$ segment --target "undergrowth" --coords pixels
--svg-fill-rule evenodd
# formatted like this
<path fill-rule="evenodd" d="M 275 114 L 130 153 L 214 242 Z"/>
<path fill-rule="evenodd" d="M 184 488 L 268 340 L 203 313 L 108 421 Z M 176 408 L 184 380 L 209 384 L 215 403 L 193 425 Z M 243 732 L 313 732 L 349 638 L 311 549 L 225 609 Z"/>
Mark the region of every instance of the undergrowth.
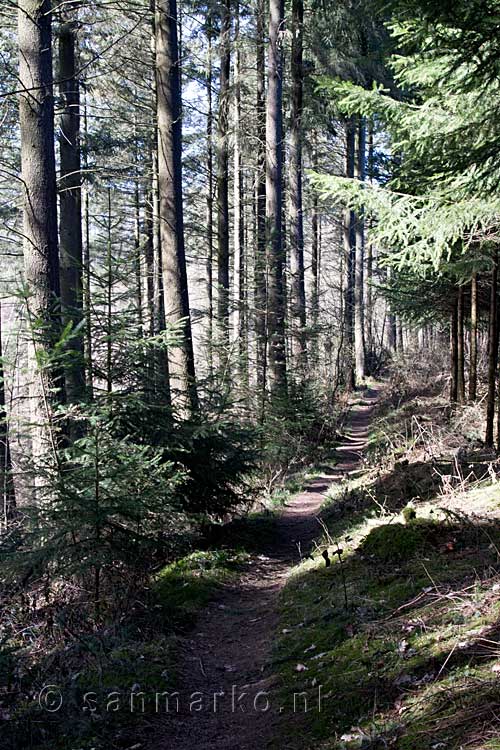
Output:
<path fill-rule="evenodd" d="M 40 588 L 36 593 L 36 600 L 13 599 L 10 621 L 3 624 L 0 648 L 0 716 L 2 723 L 2 750 L 29 750 L 48 746 L 60 750 L 107 750 L 111 747 L 130 747 L 137 741 L 138 729 L 157 713 L 156 695 L 176 689 L 176 646 L 179 633 L 189 628 L 199 609 L 207 603 L 218 587 L 236 577 L 249 556 L 244 551 L 208 550 L 193 553 L 161 569 L 141 595 L 123 603 L 123 614 L 117 622 L 103 621 L 99 626 L 85 619 L 86 607 L 82 591 L 65 591 L 66 606 L 53 607 L 50 593 Z M 31 624 L 29 629 L 20 627 L 28 613 Z"/>

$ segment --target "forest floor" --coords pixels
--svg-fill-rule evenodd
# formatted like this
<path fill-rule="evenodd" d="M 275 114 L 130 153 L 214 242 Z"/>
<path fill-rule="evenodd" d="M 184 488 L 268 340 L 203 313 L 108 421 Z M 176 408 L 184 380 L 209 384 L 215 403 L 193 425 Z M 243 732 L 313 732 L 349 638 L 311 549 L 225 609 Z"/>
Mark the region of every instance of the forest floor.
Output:
<path fill-rule="evenodd" d="M 286 726 L 295 708 L 293 695 L 284 696 L 273 658 L 273 644 L 281 618 L 280 595 L 294 566 L 318 553 L 314 541 L 322 534 L 318 514 L 331 487 L 357 471 L 368 439 L 370 418 L 380 391 L 373 387 L 357 393 L 331 466 L 321 466 L 321 473 L 308 482 L 303 491 L 286 504 L 274 523 L 272 533 L 254 540 L 255 551 L 249 558 L 242 574 L 219 590 L 219 594 L 201 612 L 192 631 L 179 644 L 176 692 L 169 697 L 168 715 L 155 730 L 150 750 L 189 750 L 193 748 L 227 750 L 261 750 L 274 744 L 278 737 L 281 750 L 288 748 Z"/>
<path fill-rule="evenodd" d="M 21 650 L 0 652 L 0 674 L 17 675 L 22 689 L 0 694 L 1 746 L 7 750 L 251 750 L 500 750 L 500 457 L 483 444 L 484 404 L 449 407 L 448 382 L 435 362 L 395 362 L 383 383 L 354 393 L 340 439 L 302 483 L 303 491 L 288 496 L 283 507 L 238 518 L 223 526 L 198 549 L 166 566 L 150 580 L 126 618 L 72 636 L 84 612 L 76 607 L 71 621 L 63 610 L 53 633 L 46 625 L 51 603 L 40 608 L 38 619 L 26 633 L 25 660 L 15 662 Z M 41 702 L 44 685 L 62 699 L 55 709 Z M 17 623 L 26 617 L 20 601 Z"/>

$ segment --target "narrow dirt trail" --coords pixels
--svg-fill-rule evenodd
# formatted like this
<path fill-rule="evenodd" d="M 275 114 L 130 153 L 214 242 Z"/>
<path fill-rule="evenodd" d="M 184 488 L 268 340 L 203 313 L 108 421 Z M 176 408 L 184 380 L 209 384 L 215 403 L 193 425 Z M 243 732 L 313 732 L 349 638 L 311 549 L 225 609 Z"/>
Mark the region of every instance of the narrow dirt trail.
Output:
<path fill-rule="evenodd" d="M 300 553 L 307 553 L 314 539 L 321 535 L 317 517 L 329 487 L 347 473 L 357 470 L 366 444 L 371 415 L 378 393 L 374 388 L 360 393 L 360 403 L 351 409 L 340 444 L 336 449 L 338 461 L 334 468 L 311 481 L 286 507 L 278 520 L 275 540 L 272 547 L 252 559 L 250 567 L 235 584 L 225 589 L 200 615 L 195 629 L 184 642 L 177 699 L 172 695 L 169 701 L 168 713 L 161 721 L 149 750 L 262 750 L 279 738 L 280 750 L 290 748 L 279 724 L 285 719 L 276 703 L 275 679 L 270 662 L 273 637 L 279 621 L 278 598 L 290 571 L 300 560 Z"/>

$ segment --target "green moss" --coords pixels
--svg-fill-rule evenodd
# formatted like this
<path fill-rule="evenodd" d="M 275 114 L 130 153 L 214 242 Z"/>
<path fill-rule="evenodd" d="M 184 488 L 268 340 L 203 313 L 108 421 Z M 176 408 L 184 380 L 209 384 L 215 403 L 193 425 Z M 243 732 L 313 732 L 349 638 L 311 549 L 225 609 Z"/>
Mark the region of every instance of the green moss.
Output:
<path fill-rule="evenodd" d="M 228 550 L 208 550 L 195 552 L 163 568 L 157 575 L 153 583 L 153 593 L 160 608 L 167 622 L 176 627 L 188 627 L 197 613 L 212 597 L 218 586 L 234 577 L 248 558 L 247 553 Z"/>
<path fill-rule="evenodd" d="M 492 700 L 492 665 L 497 659 L 495 648 L 485 648 L 483 639 L 496 641 L 500 610 L 490 577 L 497 562 L 497 532 L 493 524 L 473 524 L 447 515 L 443 521 L 423 518 L 383 524 L 361 507 L 358 513 L 340 516 L 335 511 L 335 500 L 331 500 L 325 516 L 330 535 L 321 541 L 315 559 L 306 561 L 296 568 L 282 594 L 280 634 L 273 653 L 283 688 L 283 702 L 289 694 L 305 692 L 313 706 L 318 685 L 322 685 L 322 711 L 294 717 L 292 734 L 303 748 L 327 747 L 332 750 L 360 747 L 394 747 L 400 750 L 430 750 L 444 742 L 447 749 L 457 750 L 482 727 L 486 711 Z M 335 564 L 326 569 L 320 553 L 325 547 L 334 552 L 337 540 L 344 550 L 342 568 L 334 555 Z M 345 514 L 343 502 L 352 488 L 363 504 L 363 482 L 359 479 L 337 492 L 337 501 Z M 474 744 L 471 738 L 470 747 L 478 750 L 495 745 Z M 307 669 L 296 671 L 296 664 L 303 664 Z M 345 606 L 343 581 L 348 596 Z M 462 697 L 468 686 L 471 696 Z"/>
<path fill-rule="evenodd" d="M 425 549 L 427 542 L 426 537 L 422 529 L 416 525 L 405 525 L 398 523 L 394 523 L 376 527 L 370 531 L 360 548 L 362 554 L 384 562 L 391 562 L 410 559 Z"/>

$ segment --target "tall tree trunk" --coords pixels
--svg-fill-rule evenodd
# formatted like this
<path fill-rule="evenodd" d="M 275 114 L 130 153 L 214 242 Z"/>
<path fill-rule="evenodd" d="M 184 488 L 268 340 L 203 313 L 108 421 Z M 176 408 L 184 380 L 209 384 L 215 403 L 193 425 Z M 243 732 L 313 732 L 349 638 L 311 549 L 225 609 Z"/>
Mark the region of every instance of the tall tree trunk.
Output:
<path fill-rule="evenodd" d="M 373 246 L 371 241 L 366 244 L 366 282 L 365 286 L 366 290 L 365 320 L 366 342 L 367 352 L 372 360 L 374 351 L 374 341 L 373 318 L 374 314 L 373 303 L 373 291 L 372 287 L 373 279 Z M 374 176 L 374 132 L 373 119 L 370 118 L 368 130 L 368 151 L 367 176 L 370 184 L 373 184 Z"/>
<path fill-rule="evenodd" d="M 370 361 L 374 352 L 374 316 L 373 293 L 372 285 L 373 283 L 373 246 L 370 240 L 366 245 L 366 282 L 365 286 L 366 292 L 365 317 L 365 322 L 366 338 L 365 342 L 366 350 L 369 360 L 366 370 L 370 375 Z"/>
<path fill-rule="evenodd" d="M 317 345 L 319 317 L 320 275 L 319 234 L 319 203 L 316 191 L 314 191 L 313 198 L 311 225 L 311 233 L 312 237 L 311 250 L 311 269 L 312 279 L 311 302 L 311 315 L 314 334 L 312 350 L 313 348 L 312 356 L 317 361 Z"/>
<path fill-rule="evenodd" d="M 494 441 L 495 392 L 496 377 L 497 371 L 498 339 L 497 285 L 498 265 L 498 253 L 495 251 L 492 262 L 490 289 L 489 323 L 488 334 L 488 380 L 487 411 L 485 441 L 487 446 L 493 447 Z"/>
<path fill-rule="evenodd" d="M 397 348 L 397 331 L 396 316 L 389 307 L 387 318 L 388 326 L 387 325 L 388 342 L 388 346 L 389 350 L 392 354 L 396 354 Z"/>
<path fill-rule="evenodd" d="M 137 333 L 139 341 L 143 337 L 144 333 L 143 299 L 142 288 L 142 268 L 141 227 L 141 195 L 139 153 L 138 140 L 139 136 L 136 116 L 134 116 L 134 169 L 135 173 L 134 182 L 134 256 L 133 260 L 135 279 L 135 301 L 137 324 Z"/>
<path fill-rule="evenodd" d="M 34 468 L 44 459 L 56 462 L 53 423 L 55 405 L 62 399 L 63 381 L 60 369 L 54 362 L 54 347 L 60 336 L 60 288 L 57 219 L 56 175 L 54 145 L 54 122 L 52 66 L 51 3 L 47 0 L 19 0 L 18 7 L 19 62 L 19 79 L 22 92 L 19 98 L 22 185 L 24 189 L 23 202 L 23 245 L 26 282 L 31 294 L 27 303 L 30 332 L 32 338 L 29 355 L 33 376 L 30 386 L 31 413 L 33 422 L 31 432 Z"/>
<path fill-rule="evenodd" d="M 152 176 L 150 175 L 149 183 L 146 189 L 143 211 L 143 215 L 145 238 L 144 254 L 145 276 L 145 310 L 146 320 L 145 324 L 146 336 L 155 337 L 155 321 L 156 317 L 155 306 L 155 277 L 154 246 L 153 193 Z M 156 354 L 153 348 L 148 360 L 147 389 L 154 404 L 156 398 Z M 151 158 L 149 165 L 152 172 L 153 162 Z"/>
<path fill-rule="evenodd" d="M 458 398 L 458 300 L 455 300 L 451 311 L 450 322 L 450 401 L 453 403 L 457 402 Z"/>
<path fill-rule="evenodd" d="M 365 347 L 364 314 L 364 217 L 362 209 L 356 218 L 356 238 L 354 292 L 354 339 L 356 383 L 362 381 L 365 376 Z M 357 135 L 356 140 L 355 175 L 362 183 L 365 179 L 365 144 L 366 136 L 364 118 L 359 118 L 356 129 Z"/>
<path fill-rule="evenodd" d="M 1 302 L 0 304 L 0 476 L 2 499 L 0 522 L 0 531 L 8 526 L 15 513 L 16 502 L 11 459 L 9 432 L 6 409 L 5 384 L 4 378 L 2 334 L 2 325 Z"/>
<path fill-rule="evenodd" d="M 282 113 L 282 54 L 280 36 L 284 26 L 284 7 L 283 0 L 270 0 L 268 60 L 268 86 L 266 120 L 266 236 L 268 283 L 268 328 L 269 350 L 269 375 L 271 392 L 275 394 L 285 394 L 287 385 L 285 338 L 285 308 L 283 274 L 282 201 L 283 132 Z"/>
<path fill-rule="evenodd" d="M 208 326 L 207 337 L 208 371 L 210 378 L 213 373 L 213 272 L 214 246 L 213 216 L 214 196 L 213 144 L 213 95 L 212 91 L 213 83 L 212 40 L 213 29 L 212 24 L 212 15 L 209 10 L 207 21 L 207 39 L 208 45 L 207 76 L 206 83 L 207 91 L 208 109 L 206 127 L 208 184 L 207 189 L 207 257 L 206 269 L 207 273 L 206 287 L 207 291 L 207 308 Z"/>
<path fill-rule="evenodd" d="M 243 198 L 243 170 L 241 148 L 241 56 L 239 46 L 239 2 L 236 0 L 234 12 L 235 23 L 234 38 L 236 49 L 234 56 L 234 104 L 233 108 L 234 158 L 233 202 L 234 226 L 233 230 L 234 252 L 234 275 L 235 319 L 234 330 L 238 348 L 238 369 L 240 377 L 240 384 L 245 388 L 248 381 L 248 362 L 246 328 L 245 282 L 246 268 L 245 228 Z"/>
<path fill-rule="evenodd" d="M 158 129 L 158 104 L 156 62 L 156 0 L 150 0 L 151 18 L 151 35 L 150 39 L 151 55 L 153 63 L 153 74 L 151 78 L 151 140 L 150 144 L 151 164 L 151 179 L 150 183 L 151 197 L 151 224 L 149 228 L 152 250 L 153 324 L 154 335 L 162 334 L 166 327 L 161 238 L 160 199 L 158 163 L 158 153 L 159 144 Z M 154 380 L 153 384 L 155 403 L 163 405 L 170 410 L 172 405 L 170 387 L 170 381 L 168 347 L 162 346 L 154 350 Z"/>
<path fill-rule="evenodd" d="M 218 298 L 217 311 L 219 334 L 219 359 L 222 370 L 226 368 L 229 352 L 229 260 L 230 256 L 229 247 L 229 204 L 228 200 L 229 180 L 229 134 L 228 127 L 230 79 L 230 33 L 231 27 L 230 0 L 224 0 L 221 10 L 220 43 L 220 81 L 217 129 L 217 208 L 218 220 L 217 224 L 218 238 Z"/>
<path fill-rule="evenodd" d="M 181 94 L 178 48 L 177 43 L 177 11 L 176 0 L 158 0 L 156 7 L 156 74 L 158 142 L 158 186 L 160 210 L 160 234 L 163 278 L 163 291 L 166 321 L 175 326 L 180 334 L 180 341 L 171 346 L 169 354 L 169 371 L 172 389 L 179 397 L 179 406 L 182 413 L 197 411 L 198 405 L 191 326 L 184 238 L 183 202 L 181 157 L 182 151 Z"/>
<path fill-rule="evenodd" d="M 64 323 L 72 326 L 71 340 L 68 346 L 70 357 L 66 360 L 65 371 L 66 394 L 69 402 L 77 404 L 85 395 L 86 388 L 84 358 L 83 321 L 83 257 L 81 191 L 80 114 L 80 90 L 77 72 L 76 47 L 77 11 L 70 3 L 64 12 L 59 33 L 59 87 L 62 105 L 59 142 L 60 156 L 60 213 L 59 220 L 61 303 Z"/>
<path fill-rule="evenodd" d="M 354 354 L 354 301 L 356 256 L 355 223 L 354 215 L 351 209 L 346 208 L 344 212 L 343 227 L 343 234 L 344 252 L 346 259 L 346 285 L 345 302 L 346 354 L 346 373 L 345 378 L 347 390 L 353 389 L 355 385 Z M 346 122 L 346 163 L 345 167 L 346 177 L 354 178 L 355 154 L 355 136 L 353 120 L 349 118 Z"/>
<path fill-rule="evenodd" d="M 463 287 L 459 285 L 457 304 L 457 398 L 460 403 L 465 403 L 465 356 L 464 333 L 464 304 Z"/>
<path fill-rule="evenodd" d="M 478 300 L 477 296 L 478 290 L 478 286 L 477 273 L 472 276 L 470 289 L 471 293 L 470 331 L 470 354 L 469 381 L 468 396 L 470 401 L 475 402 L 477 395 L 477 365 L 478 343 Z"/>
<path fill-rule="evenodd" d="M 107 246 L 106 267 L 107 273 L 106 296 L 106 390 L 109 395 L 113 390 L 113 351 L 112 347 L 113 341 L 113 286 L 114 274 L 113 263 L 112 240 L 112 211 L 111 188 L 108 187 L 107 196 L 108 203 L 107 210 Z"/>
<path fill-rule="evenodd" d="M 399 317 L 396 320 L 397 342 L 397 350 L 399 354 L 404 354 L 404 345 L 403 326 L 402 322 Z"/>
<path fill-rule="evenodd" d="M 304 260 L 303 200 L 302 195 L 302 127 L 303 105 L 303 17 L 304 13 L 303 0 L 292 0 L 292 64 L 291 68 L 292 84 L 290 126 L 290 155 L 289 178 L 290 204 L 290 262 L 291 274 L 290 303 L 292 331 L 292 351 L 294 361 L 300 375 L 305 375 L 307 358 L 306 337 L 306 306 Z"/>
<path fill-rule="evenodd" d="M 84 344 L 85 366 L 85 379 L 88 398 L 93 400 L 93 382 L 92 331 L 91 290 L 90 223 L 90 185 L 88 179 L 88 131 L 87 106 L 87 93 L 84 87 L 84 114 L 83 118 L 84 128 L 84 140 L 85 146 L 83 158 L 84 173 L 87 177 L 86 181 L 83 185 L 83 216 L 84 238 L 82 264 L 83 262 L 83 300 L 85 324 Z"/>
<path fill-rule="evenodd" d="M 256 111 L 258 135 L 255 198 L 256 220 L 256 235 L 254 273 L 255 293 L 254 304 L 255 310 L 254 314 L 256 345 L 256 382 L 259 405 L 259 417 L 263 419 L 266 390 L 267 368 L 267 299 L 266 276 L 266 119 L 265 96 L 265 55 L 264 48 L 265 4 L 264 0 L 256 0 L 256 58 L 257 76 Z"/>
<path fill-rule="evenodd" d="M 310 312 L 312 332 L 310 347 L 310 359 L 317 363 L 319 360 L 319 352 L 318 345 L 319 335 L 320 301 L 321 287 L 320 283 L 321 271 L 321 250 L 320 233 L 321 218 L 318 194 L 317 191 L 313 191 L 312 198 L 311 229 L 311 272 L 312 280 L 311 289 Z M 318 142 L 317 131 L 313 129 L 312 138 L 312 150 L 311 157 L 314 171 L 318 171 Z M 339 363 L 343 352 L 339 350 L 337 359 Z M 343 311 L 341 315 L 342 322 L 341 327 L 343 328 L 344 320 Z M 343 270 L 341 269 L 340 273 L 342 277 Z M 338 372 L 335 377 L 338 379 Z"/>

